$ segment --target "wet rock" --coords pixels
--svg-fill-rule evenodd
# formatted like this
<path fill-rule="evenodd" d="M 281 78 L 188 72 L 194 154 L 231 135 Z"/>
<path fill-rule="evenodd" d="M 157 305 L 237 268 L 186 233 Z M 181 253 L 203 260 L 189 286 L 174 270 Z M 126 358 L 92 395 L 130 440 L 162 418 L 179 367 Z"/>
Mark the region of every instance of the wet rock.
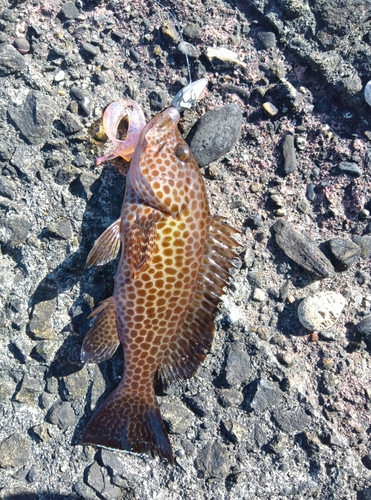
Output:
<path fill-rule="evenodd" d="M 84 126 L 78 118 L 73 114 L 67 111 L 60 116 L 60 121 L 63 126 L 66 133 L 67 134 L 73 134 L 80 131 L 84 128 Z"/>
<path fill-rule="evenodd" d="M 21 54 L 17 51 L 15 47 L 6 43 L 2 43 L 4 44 L 0 44 L 0 77 L 22 72 L 27 66 L 25 61 Z"/>
<path fill-rule="evenodd" d="M 355 177 L 359 177 L 364 174 L 363 173 L 362 169 L 356 163 L 344 161 L 339 163 L 338 168 L 340 172 Z"/>
<path fill-rule="evenodd" d="M 214 443 L 208 443 L 201 451 L 195 461 L 195 464 L 198 470 L 206 477 L 218 478 L 223 479 L 228 475 L 230 467 L 230 460 L 228 460 L 228 453 L 226 448 L 217 441 L 212 442 Z"/>
<path fill-rule="evenodd" d="M 245 351 L 240 343 L 236 342 L 228 346 L 227 353 L 227 357 L 225 369 L 225 381 L 229 387 L 236 387 L 241 384 L 247 383 L 249 381 L 251 373 L 251 366 L 250 357 Z"/>
<path fill-rule="evenodd" d="M 366 342 L 371 343 L 371 315 L 369 315 L 358 323 L 356 327 L 359 334 L 364 338 Z"/>
<path fill-rule="evenodd" d="M 279 220 L 271 227 L 275 232 L 275 238 L 278 245 L 285 253 L 290 258 L 302 267 L 322 278 L 330 277 L 334 271 L 332 264 L 319 249 L 314 241 L 309 236 L 305 236 L 295 230 L 285 221 Z"/>
<path fill-rule="evenodd" d="M 26 373 L 24 376 L 19 390 L 15 396 L 15 400 L 20 403 L 23 403 L 29 405 L 36 405 L 38 396 L 42 393 L 43 388 L 40 382 L 36 379 L 30 376 Z"/>
<path fill-rule="evenodd" d="M 228 153 L 234 146 L 240 137 L 242 124 L 242 114 L 240 108 L 234 104 L 230 104 L 221 108 L 210 111 L 201 117 L 191 130 L 187 139 L 197 163 L 201 166 L 205 166 Z"/>
<path fill-rule="evenodd" d="M 169 402 L 163 401 L 160 406 L 162 416 L 164 420 L 167 424 L 169 432 L 173 434 L 178 434 L 183 435 L 186 431 L 192 424 L 195 420 L 195 416 L 187 407 L 182 404 L 178 402 Z"/>
<path fill-rule="evenodd" d="M 16 37 L 13 43 L 15 48 L 17 49 L 20 54 L 26 54 L 30 49 L 30 45 L 26 37 Z"/>
<path fill-rule="evenodd" d="M 37 303 L 33 310 L 32 317 L 29 323 L 29 329 L 31 336 L 34 340 L 56 340 L 57 338 L 56 332 L 51 328 L 51 317 L 54 312 L 56 307 L 56 303 L 55 299 L 47 301 Z"/>
<path fill-rule="evenodd" d="M 36 90 L 32 90 L 28 94 L 24 104 L 21 106 L 9 109 L 9 116 L 23 136 L 30 144 L 44 145 L 52 131 L 53 122 L 56 117 L 56 102 L 50 97 Z"/>
<path fill-rule="evenodd" d="M 257 412 L 261 412 L 267 409 L 272 407 L 280 401 L 283 395 L 282 391 L 281 391 L 277 385 L 262 378 L 260 378 L 251 383 L 247 388 L 245 403 L 247 410 L 253 410 Z"/>
<path fill-rule="evenodd" d="M 0 443 L 0 468 L 9 468 L 18 469 L 25 465 L 29 462 L 30 454 L 30 445 L 29 438 L 22 434 L 18 433 L 14 433 L 5 439 Z"/>
<path fill-rule="evenodd" d="M 274 409 L 272 413 L 272 417 L 279 428 L 284 432 L 289 434 L 304 431 L 310 424 L 311 420 L 310 418 L 301 407 L 294 410 L 292 409 L 286 410 L 288 409 L 278 408 Z"/>
<path fill-rule="evenodd" d="M 361 251 L 360 247 L 350 240 L 339 238 L 334 238 L 328 241 L 329 248 L 331 253 L 331 257 L 335 267 L 338 271 L 343 271 L 349 268 L 350 266 L 358 261 L 361 255 Z"/>
<path fill-rule="evenodd" d="M 294 143 L 294 137 L 289 134 L 284 138 L 283 145 L 283 150 L 284 164 L 283 166 L 285 175 L 289 175 L 297 169 L 297 162 Z"/>
<path fill-rule="evenodd" d="M 301 323 L 304 327 L 311 331 L 321 331 L 333 326 L 339 318 L 342 311 L 346 303 L 346 299 L 339 293 L 331 291 L 323 291 L 307 297 L 299 304 L 298 311 L 298 316 Z"/>
<path fill-rule="evenodd" d="M 65 20 L 70 20 L 78 18 L 79 14 L 79 12 L 76 6 L 75 2 L 68 2 L 61 6 L 61 8 L 60 13 Z"/>
<path fill-rule="evenodd" d="M 73 234 L 71 224 L 69 220 L 65 218 L 60 218 L 55 221 L 54 221 L 46 228 L 48 232 L 52 235 L 60 238 L 64 240 L 68 240 L 68 239 L 72 238 Z"/>
<path fill-rule="evenodd" d="M 19 246 L 23 244 L 26 240 L 31 229 L 31 225 L 30 222 L 22 217 L 11 217 L 7 218 L 0 219 L 0 244 L 4 245 L 10 248 L 14 248 Z"/>
<path fill-rule="evenodd" d="M 48 417 L 49 422 L 57 426 L 61 430 L 65 430 L 69 427 L 74 425 L 76 422 L 76 417 L 72 407 L 69 402 L 56 402 L 52 407 L 49 412 Z"/>

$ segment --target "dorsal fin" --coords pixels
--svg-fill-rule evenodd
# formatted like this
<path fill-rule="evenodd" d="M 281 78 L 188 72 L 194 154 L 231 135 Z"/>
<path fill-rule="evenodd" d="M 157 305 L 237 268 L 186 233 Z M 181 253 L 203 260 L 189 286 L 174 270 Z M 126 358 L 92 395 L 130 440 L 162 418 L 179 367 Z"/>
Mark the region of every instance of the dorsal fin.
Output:
<path fill-rule="evenodd" d="M 211 224 L 201 264 L 193 297 L 184 320 L 174 341 L 169 347 L 157 374 L 162 383 L 166 387 L 177 380 L 191 377 L 196 371 L 204 359 L 211 346 L 214 332 L 214 321 L 226 281 L 229 276 L 229 271 L 233 266 L 231 259 L 239 256 L 232 249 L 239 244 L 231 237 L 239 232 L 226 224 L 219 218 L 213 218 Z"/>

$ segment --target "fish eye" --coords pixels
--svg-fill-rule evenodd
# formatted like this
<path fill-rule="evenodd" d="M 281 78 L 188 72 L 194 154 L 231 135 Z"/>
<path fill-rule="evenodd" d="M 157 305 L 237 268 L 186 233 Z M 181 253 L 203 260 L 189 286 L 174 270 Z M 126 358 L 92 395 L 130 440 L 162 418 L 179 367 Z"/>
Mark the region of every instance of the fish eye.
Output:
<path fill-rule="evenodd" d="M 188 146 L 184 144 L 177 144 L 175 148 L 175 155 L 180 161 L 184 162 L 188 160 L 190 152 L 190 150 Z"/>

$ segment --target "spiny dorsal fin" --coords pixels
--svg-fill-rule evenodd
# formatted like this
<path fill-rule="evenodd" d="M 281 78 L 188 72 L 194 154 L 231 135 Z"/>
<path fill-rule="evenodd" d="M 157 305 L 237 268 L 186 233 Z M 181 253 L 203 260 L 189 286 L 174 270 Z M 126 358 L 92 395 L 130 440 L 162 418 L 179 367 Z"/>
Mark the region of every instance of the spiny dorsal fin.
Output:
<path fill-rule="evenodd" d="M 90 267 L 94 265 L 103 265 L 115 258 L 116 258 L 119 251 L 120 245 L 120 231 L 121 219 L 119 218 L 104 231 L 98 238 L 95 242 L 92 249 L 89 254 L 87 258 L 86 264 L 86 268 Z"/>
<path fill-rule="evenodd" d="M 82 363 L 99 363 L 108 359 L 113 355 L 119 345 L 119 342 L 116 325 L 116 309 L 113 297 L 110 297 L 103 301 L 89 316 L 89 318 L 96 316 L 97 317 L 92 327 L 84 339 L 81 354 L 81 359 Z"/>
<path fill-rule="evenodd" d="M 129 261 L 134 275 L 134 278 L 138 276 L 155 252 L 157 230 L 156 229 L 156 221 L 158 212 L 154 209 L 143 205 L 138 205 L 135 212 L 136 218 L 134 222 L 130 223 L 127 244 Z"/>
<path fill-rule="evenodd" d="M 176 338 L 168 350 L 158 370 L 158 376 L 162 383 L 166 387 L 177 380 L 191 377 L 196 371 L 204 359 L 211 346 L 214 332 L 214 321 L 226 281 L 229 276 L 229 271 L 233 264 L 230 260 L 238 256 L 233 250 L 238 244 L 231 236 L 240 233 L 217 218 L 213 218 L 211 224 L 201 264 L 193 298 L 189 306 L 187 313 Z"/>

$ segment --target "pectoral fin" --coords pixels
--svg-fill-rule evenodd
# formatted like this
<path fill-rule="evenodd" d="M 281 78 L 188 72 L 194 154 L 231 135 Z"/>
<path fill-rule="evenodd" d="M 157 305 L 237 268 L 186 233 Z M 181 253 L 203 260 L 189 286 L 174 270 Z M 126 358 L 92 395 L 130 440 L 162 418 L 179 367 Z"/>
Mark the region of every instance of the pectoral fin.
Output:
<path fill-rule="evenodd" d="M 135 278 L 136 278 L 154 254 L 156 246 L 156 237 L 157 233 L 156 226 L 157 218 L 159 214 L 156 210 L 149 207 L 139 205 L 136 211 L 136 220 L 130 224 L 130 231 L 127 243 L 129 261 Z"/>
<path fill-rule="evenodd" d="M 115 258 L 116 258 L 119 251 L 120 245 L 120 228 L 121 220 L 120 218 L 107 228 L 95 242 L 93 247 L 88 256 L 86 263 L 86 268 L 90 267 L 94 265 L 103 265 Z"/>

